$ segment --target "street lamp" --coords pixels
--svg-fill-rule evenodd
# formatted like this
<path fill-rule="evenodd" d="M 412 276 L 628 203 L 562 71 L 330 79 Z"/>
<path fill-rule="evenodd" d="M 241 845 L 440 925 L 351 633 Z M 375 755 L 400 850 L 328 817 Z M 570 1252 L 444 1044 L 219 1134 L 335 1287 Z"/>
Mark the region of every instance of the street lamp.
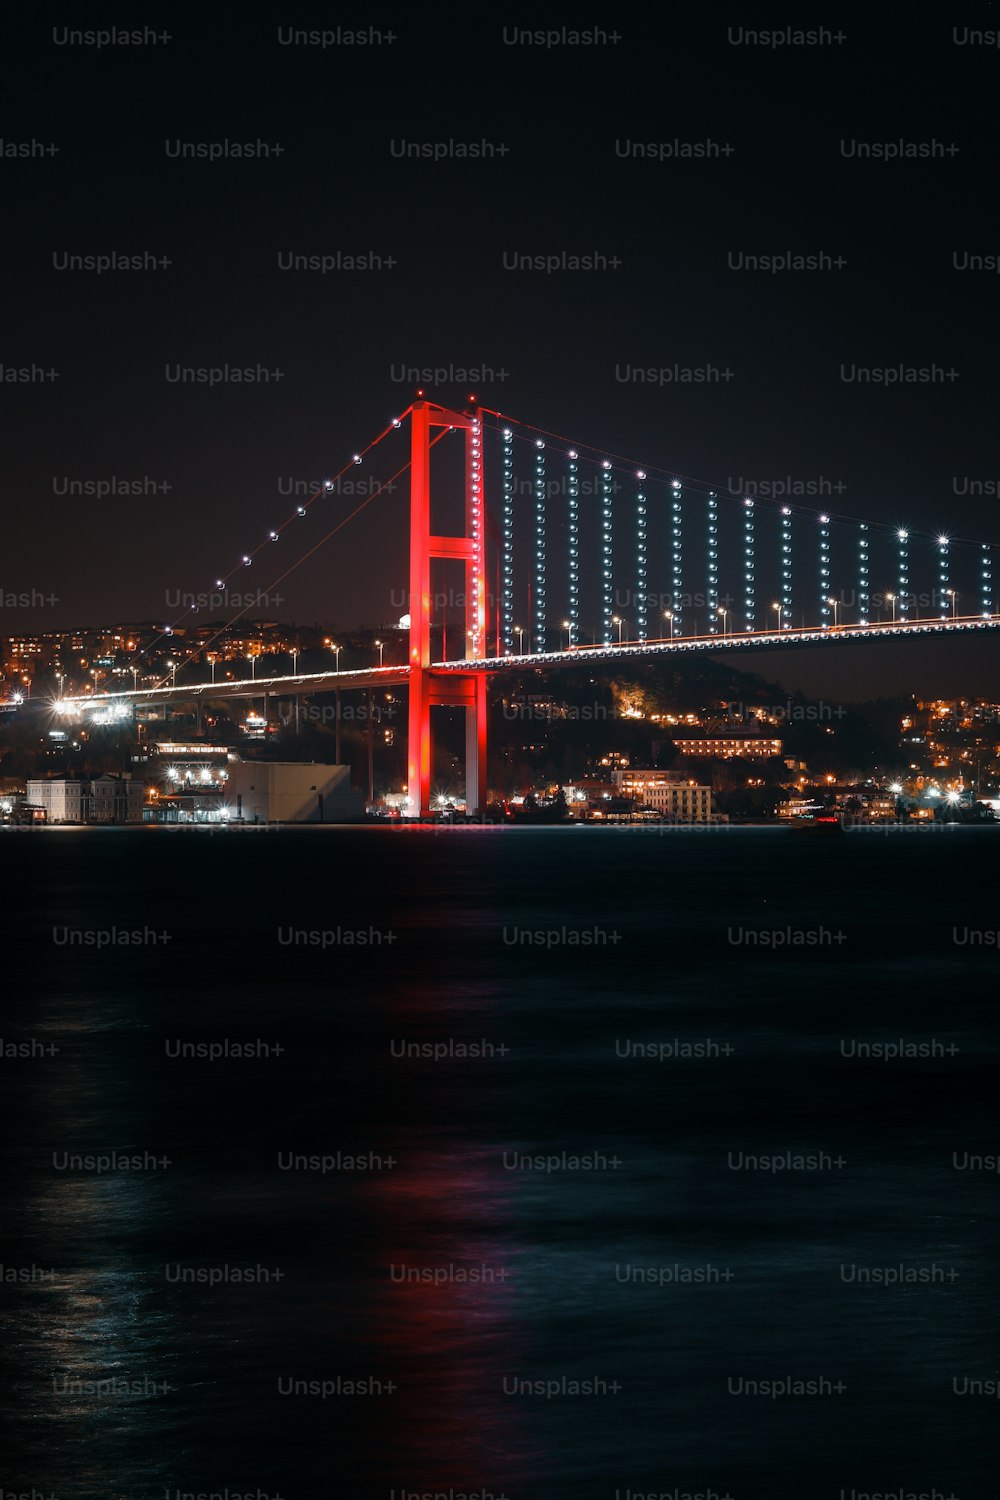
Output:
<path fill-rule="evenodd" d="M 378 640 L 373 643 L 378 649 L 380 658 L 379 662 L 380 668 L 383 664 L 384 648 L 384 643 Z"/>
<path fill-rule="evenodd" d="M 567 631 L 567 649 L 571 649 L 572 645 L 572 623 L 568 620 L 564 620 L 561 627 Z"/>
<path fill-rule="evenodd" d="M 723 623 L 723 635 L 727 635 L 727 622 L 729 610 L 726 608 L 719 606 L 716 612 L 722 617 Z"/>
<path fill-rule="evenodd" d="M 523 654 L 523 642 L 524 628 L 516 625 L 514 628 L 519 640 L 519 654 Z"/>
<path fill-rule="evenodd" d="M 133 690 L 137 692 L 137 677 L 138 669 L 134 664 L 131 668 L 133 679 Z"/>
<path fill-rule="evenodd" d="M 618 642 L 620 646 L 623 642 L 623 633 L 624 621 L 622 617 L 612 616 L 612 623 L 618 625 Z"/>
<path fill-rule="evenodd" d="M 297 671 L 297 659 L 300 648 L 293 648 L 290 652 L 293 662 L 293 675 L 296 675 Z"/>
<path fill-rule="evenodd" d="M 957 592 L 953 589 L 948 589 L 944 592 L 951 596 L 952 604 L 952 616 L 954 622 L 957 618 Z"/>
<path fill-rule="evenodd" d="M 837 628 L 838 622 L 838 610 L 840 606 L 839 601 L 832 597 L 829 597 L 826 602 L 833 607 L 834 615 L 834 628 Z"/>
<path fill-rule="evenodd" d="M 175 688 L 176 682 L 177 662 L 170 660 L 166 664 L 171 672 L 171 686 Z"/>
<path fill-rule="evenodd" d="M 63 696 L 63 685 L 65 678 L 65 673 L 55 673 L 59 686 L 59 691 L 58 696 L 61 700 Z"/>
<path fill-rule="evenodd" d="M 780 631 L 782 623 L 782 605 L 777 602 L 773 602 L 771 606 L 774 611 L 776 611 L 776 618 L 775 629 Z"/>
<path fill-rule="evenodd" d="M 666 610 L 664 613 L 664 618 L 668 619 L 670 623 L 670 635 L 671 639 L 674 639 L 676 631 L 676 616 L 674 610 Z"/>
<path fill-rule="evenodd" d="M 255 680 L 256 660 L 257 659 L 255 654 L 249 654 L 247 659 L 251 661 L 252 676 L 252 680 Z"/>
<path fill-rule="evenodd" d="M 893 593 L 887 593 L 885 597 L 891 603 L 892 611 L 892 623 L 896 624 L 896 600 L 897 596 Z"/>

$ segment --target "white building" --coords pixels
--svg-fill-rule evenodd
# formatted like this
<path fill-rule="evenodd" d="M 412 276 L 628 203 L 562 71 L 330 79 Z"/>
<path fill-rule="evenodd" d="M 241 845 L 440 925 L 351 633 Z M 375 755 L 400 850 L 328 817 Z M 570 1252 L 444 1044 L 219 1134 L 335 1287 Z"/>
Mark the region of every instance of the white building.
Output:
<path fill-rule="evenodd" d="M 338 822 L 362 814 L 364 805 L 363 795 L 352 791 L 350 766 L 300 762 L 235 761 L 230 763 L 226 793 L 226 803 L 230 820 L 241 819 L 246 822 Z"/>
<path fill-rule="evenodd" d="M 144 782 L 127 777 L 106 774 L 90 779 L 57 778 L 28 780 L 25 799 L 27 806 L 44 808 L 46 821 L 50 823 L 98 823 L 107 824 L 142 823 L 146 793 Z"/>
<path fill-rule="evenodd" d="M 681 822 L 709 822 L 713 819 L 711 786 L 695 785 L 659 770 L 623 769 L 612 771 L 612 780 L 620 796 L 634 798 L 640 807 L 651 808 L 665 818 Z"/>

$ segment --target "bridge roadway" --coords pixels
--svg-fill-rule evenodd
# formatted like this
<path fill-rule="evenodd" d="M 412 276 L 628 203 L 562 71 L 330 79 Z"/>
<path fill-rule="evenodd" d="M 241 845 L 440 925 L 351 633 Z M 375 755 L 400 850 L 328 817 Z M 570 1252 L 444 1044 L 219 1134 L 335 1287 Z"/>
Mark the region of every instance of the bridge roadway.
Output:
<path fill-rule="evenodd" d="M 607 663 L 666 655 L 700 652 L 712 654 L 758 647 L 825 645 L 914 636 L 938 636 L 1000 629 L 1000 614 L 903 622 L 751 631 L 657 639 L 640 644 L 632 641 L 611 645 L 576 646 L 558 651 L 432 663 L 431 670 L 439 673 L 497 672 L 538 667 L 553 668 L 583 662 Z M 406 685 L 410 670 L 408 666 L 387 666 L 350 671 L 316 673 L 97 693 L 61 699 L 66 708 L 104 703 L 164 704 L 172 701 L 217 700 L 371 689 Z"/>

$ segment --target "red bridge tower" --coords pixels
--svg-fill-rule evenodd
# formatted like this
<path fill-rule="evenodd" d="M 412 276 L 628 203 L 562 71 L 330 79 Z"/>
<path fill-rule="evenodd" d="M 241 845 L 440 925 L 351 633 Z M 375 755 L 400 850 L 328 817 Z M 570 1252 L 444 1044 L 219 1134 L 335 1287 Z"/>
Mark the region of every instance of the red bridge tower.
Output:
<path fill-rule="evenodd" d="M 465 660 L 486 657 L 485 562 L 485 503 L 482 420 L 476 412 L 461 414 L 420 399 L 411 406 L 410 601 L 408 759 L 408 794 L 412 814 L 429 815 L 432 756 L 431 707 L 441 705 L 462 706 L 466 711 L 466 801 L 468 813 L 482 811 L 486 803 L 487 671 L 444 673 L 431 670 L 432 558 L 460 559 L 465 562 Z M 431 534 L 431 452 L 434 428 L 465 431 L 465 533 L 462 537 Z"/>

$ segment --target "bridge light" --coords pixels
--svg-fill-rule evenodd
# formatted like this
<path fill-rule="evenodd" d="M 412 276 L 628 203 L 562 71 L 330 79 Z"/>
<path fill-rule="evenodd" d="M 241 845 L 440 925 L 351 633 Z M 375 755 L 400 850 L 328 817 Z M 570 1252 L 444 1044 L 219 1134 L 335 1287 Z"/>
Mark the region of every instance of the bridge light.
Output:
<path fill-rule="evenodd" d="M 636 624 L 637 638 L 641 645 L 647 638 L 647 533 L 646 498 L 642 481 L 645 479 L 645 472 L 639 469 L 637 476 L 639 483 L 636 496 Z"/>
<path fill-rule="evenodd" d="M 574 448 L 568 452 L 567 483 L 568 557 L 568 618 L 569 642 L 571 646 L 575 631 L 579 641 L 580 562 L 579 557 L 579 477 L 578 454 Z"/>
<path fill-rule="evenodd" d="M 990 547 L 986 544 L 981 545 L 981 607 L 983 616 L 988 618 L 992 615 L 993 609 L 992 578 L 992 557 Z"/>
<path fill-rule="evenodd" d="M 679 480 L 673 480 L 671 487 L 672 491 L 671 510 L 671 554 L 672 558 L 671 571 L 671 602 L 675 617 L 677 633 L 683 634 L 683 626 L 680 613 L 683 606 L 683 517 L 681 484 Z"/>
<path fill-rule="evenodd" d="M 786 506 L 781 509 L 780 536 L 781 606 L 781 613 L 779 617 L 784 624 L 790 624 L 792 610 L 792 574 L 793 562 L 792 539 L 792 509 Z"/>
<path fill-rule="evenodd" d="M 512 653 L 514 629 L 513 622 L 513 561 L 514 515 L 513 504 L 514 490 L 512 434 L 510 427 L 503 429 L 502 472 L 502 537 L 503 571 L 501 613 L 502 648 L 504 653 Z"/>
<path fill-rule="evenodd" d="M 306 508 L 303 506 L 298 506 L 296 510 L 296 514 L 300 517 L 304 517 L 306 514 Z"/>
<path fill-rule="evenodd" d="M 709 620 L 708 633 L 717 634 L 718 594 L 718 502 L 716 492 L 710 491 L 707 498 L 707 570 L 706 605 L 709 612 Z"/>
<path fill-rule="evenodd" d="M 746 496 L 743 502 L 745 510 L 744 523 L 744 627 L 747 631 L 753 630 L 755 625 L 755 577 L 754 502 L 752 498 Z"/>
<path fill-rule="evenodd" d="M 948 537 L 942 535 L 938 537 L 938 553 L 939 559 L 938 580 L 940 611 L 939 617 L 943 620 L 947 618 L 947 611 L 945 607 L 945 600 L 947 596 L 952 596 L 952 611 L 954 615 L 956 605 L 954 590 L 948 587 L 949 581 L 950 557 Z"/>
<path fill-rule="evenodd" d="M 610 646 L 612 641 L 613 591 L 612 549 L 613 529 L 613 484 L 610 461 L 604 460 L 602 464 L 601 485 L 601 531 L 603 567 L 602 572 L 602 644 Z"/>
<path fill-rule="evenodd" d="M 828 628 L 831 602 L 829 597 L 830 581 L 830 555 L 829 527 L 830 517 L 823 512 L 819 517 L 820 528 L 819 533 L 819 560 L 818 573 L 820 608 L 820 621 L 823 628 Z M 836 624 L 836 615 L 833 622 Z"/>
<path fill-rule="evenodd" d="M 535 650 L 540 653 L 545 651 L 546 612 L 546 558 L 545 554 L 546 534 L 546 466 L 544 441 L 540 439 L 536 441 L 535 474 L 535 620 L 534 624 Z"/>

